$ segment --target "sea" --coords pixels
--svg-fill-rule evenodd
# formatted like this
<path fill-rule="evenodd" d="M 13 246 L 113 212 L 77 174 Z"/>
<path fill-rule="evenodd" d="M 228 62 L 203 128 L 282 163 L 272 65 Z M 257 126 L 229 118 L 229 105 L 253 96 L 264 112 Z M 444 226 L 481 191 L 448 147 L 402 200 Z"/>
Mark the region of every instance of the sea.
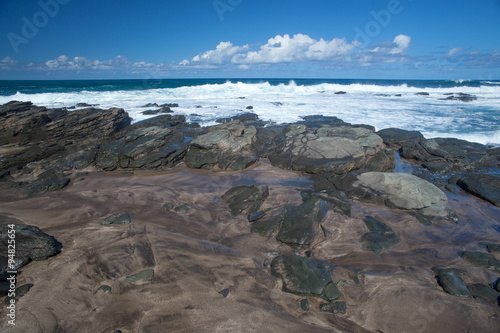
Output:
<path fill-rule="evenodd" d="M 104 80 L 0 81 L 0 105 L 13 100 L 32 102 L 36 105 L 52 108 L 68 108 L 84 103 L 103 109 L 115 107 L 122 108 L 129 113 L 134 123 L 154 116 L 143 115 L 144 111 L 160 108 L 145 105 L 152 104 L 178 103 L 178 107 L 173 108 L 174 114 L 185 115 L 188 122 L 196 122 L 204 126 L 215 125 L 217 119 L 230 117 L 250 112 L 269 124 L 294 123 L 309 115 L 335 116 L 351 124 L 369 124 L 377 129 L 394 128 L 420 131 L 426 138 L 443 137 L 453 137 L 496 147 L 500 145 L 500 81 L 492 80 L 366 80 L 344 79 L 146 79 L 142 80 Z M 445 99 L 459 93 L 474 95 L 478 99 L 467 102 Z"/>

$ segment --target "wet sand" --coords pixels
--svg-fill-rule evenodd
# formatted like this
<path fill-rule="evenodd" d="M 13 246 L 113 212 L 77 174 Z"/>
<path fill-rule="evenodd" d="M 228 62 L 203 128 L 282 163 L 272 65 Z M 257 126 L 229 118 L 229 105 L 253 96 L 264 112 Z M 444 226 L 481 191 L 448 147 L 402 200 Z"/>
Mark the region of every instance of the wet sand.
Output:
<path fill-rule="evenodd" d="M 62 253 L 45 261 L 33 262 L 20 270 L 18 286 L 28 283 L 34 284 L 31 290 L 17 302 L 16 328 L 12 328 L 2 319 L 0 326 L 2 332 L 164 332 L 491 332 L 498 332 L 500 327 L 500 307 L 482 300 L 456 297 L 445 293 L 436 281 L 431 268 L 439 264 L 466 270 L 465 284 L 479 283 L 489 284 L 498 278 L 498 273 L 472 265 L 458 255 L 461 250 L 482 250 L 480 242 L 500 243 L 500 234 L 491 227 L 500 221 L 500 209 L 467 196 L 450 195 L 448 200 L 460 219 L 457 225 L 443 222 L 430 226 L 423 225 L 405 212 L 353 201 L 352 218 L 329 212 L 322 224 L 332 232 L 328 237 L 320 236 L 310 249 L 294 250 L 272 238 L 268 239 L 250 231 L 250 224 L 244 215 L 233 217 L 220 196 L 233 186 L 255 184 L 271 186 L 270 195 L 262 208 L 301 203 L 300 191 L 312 183 L 298 173 L 273 167 L 262 159 L 257 165 L 243 172 L 218 172 L 189 169 L 183 166 L 165 172 L 91 172 L 80 181 L 73 180 L 66 189 L 29 198 L 19 199 L 9 192 L 0 193 L 0 218 L 3 223 L 23 223 L 37 226 L 63 244 Z M 347 313 L 336 315 L 319 311 L 320 298 L 308 297 L 310 310 L 306 312 L 299 307 L 302 297 L 282 292 L 280 283 L 262 263 L 278 254 L 302 253 L 311 249 L 317 258 L 329 261 L 336 266 L 333 282 L 346 281 L 340 285 L 341 300 L 347 303 Z M 367 215 L 374 216 L 390 226 L 398 235 L 400 243 L 378 255 L 369 251 L 361 243 L 361 236 L 368 231 L 362 220 Z M 133 221 L 128 225 L 104 226 L 100 224 L 104 218 L 119 211 L 128 211 Z M 125 281 L 126 277 L 149 268 L 154 269 L 154 277 L 130 285 Z M 162 206 L 169 201 L 175 205 L 189 204 L 188 212 L 165 211 Z M 97 291 L 103 285 L 111 286 L 111 292 Z M 225 298 L 218 292 L 229 287 L 229 295 Z M 6 308 L 1 306 L 0 316 L 6 319 Z M 360 284 L 353 282 L 357 271 Z"/>

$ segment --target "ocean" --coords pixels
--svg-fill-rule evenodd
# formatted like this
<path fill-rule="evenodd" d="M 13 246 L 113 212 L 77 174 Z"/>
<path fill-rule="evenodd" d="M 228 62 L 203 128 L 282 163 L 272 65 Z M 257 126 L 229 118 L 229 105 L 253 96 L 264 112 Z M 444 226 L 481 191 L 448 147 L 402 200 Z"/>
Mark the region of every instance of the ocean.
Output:
<path fill-rule="evenodd" d="M 188 122 L 197 122 L 204 126 L 213 125 L 217 119 L 249 112 L 257 114 L 261 120 L 271 123 L 289 123 L 299 121 L 302 116 L 315 115 L 335 116 L 349 123 L 374 125 L 377 130 L 393 127 L 409 130 L 419 130 L 426 138 L 441 137 L 452 137 L 494 146 L 500 146 L 500 81 L 476 80 L 357 80 L 341 79 L 337 80 L 323 79 L 166 79 L 158 80 L 149 79 L 145 80 L 70 80 L 48 81 L 0 81 L 0 105 L 13 100 L 30 101 L 37 105 L 53 108 L 73 107 L 78 103 L 90 104 L 100 108 L 120 107 L 128 111 L 134 122 L 153 117 L 141 114 L 147 110 L 159 108 L 144 106 L 149 103 L 176 103 L 180 106 L 173 109 L 175 114 L 186 115 Z M 474 95 L 478 99 L 468 102 L 457 100 L 446 100 L 450 95 L 460 93 Z"/>

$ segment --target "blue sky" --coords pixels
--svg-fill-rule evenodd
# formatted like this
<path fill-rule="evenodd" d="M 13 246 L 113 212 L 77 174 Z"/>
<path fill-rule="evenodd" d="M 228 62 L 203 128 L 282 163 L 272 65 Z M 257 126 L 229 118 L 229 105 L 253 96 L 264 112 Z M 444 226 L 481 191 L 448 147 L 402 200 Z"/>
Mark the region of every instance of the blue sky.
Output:
<path fill-rule="evenodd" d="M 500 0 L 446 0 L 438 1 L 416 0 L 313 0 L 141 0 L 0 0 L 0 79 L 87 79 L 110 78 L 274 78 L 344 78 L 417 79 L 500 79 Z"/>

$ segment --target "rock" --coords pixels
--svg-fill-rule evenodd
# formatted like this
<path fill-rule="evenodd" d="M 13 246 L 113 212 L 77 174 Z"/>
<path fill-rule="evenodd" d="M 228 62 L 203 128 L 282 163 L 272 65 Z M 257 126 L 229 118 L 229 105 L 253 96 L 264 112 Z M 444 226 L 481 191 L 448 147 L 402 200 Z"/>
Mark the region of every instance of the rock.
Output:
<path fill-rule="evenodd" d="M 253 110 L 253 106 L 247 106 L 246 109 L 249 110 Z"/>
<path fill-rule="evenodd" d="M 174 116 L 170 115 L 160 115 L 158 116 L 141 121 L 134 124 L 133 127 L 138 128 L 158 127 L 165 128 L 170 128 L 182 126 L 191 126 L 186 124 L 186 120 L 185 116 L 181 115 Z M 199 126 L 194 125 L 198 128 Z"/>
<path fill-rule="evenodd" d="M 399 240 L 395 232 L 387 225 L 371 216 L 366 216 L 363 220 L 370 231 L 370 232 L 362 236 L 362 240 L 371 251 L 377 253 L 381 253 L 385 249 L 389 250 L 391 246 L 399 243 Z"/>
<path fill-rule="evenodd" d="M 229 169 L 235 171 L 245 169 L 256 162 L 258 158 L 252 150 L 251 146 L 255 139 L 256 134 L 256 130 L 254 126 L 245 126 L 238 122 L 231 122 L 226 124 L 221 125 L 210 128 L 208 133 L 201 135 L 190 142 L 189 149 L 185 158 L 186 165 L 191 168 L 203 168 L 207 169 L 218 168 L 224 170 Z"/>
<path fill-rule="evenodd" d="M 460 297 L 468 297 L 471 295 L 467 287 L 464 283 L 461 277 L 464 273 L 460 270 L 456 269 L 447 269 L 435 267 L 433 269 L 437 276 L 439 283 L 447 293 Z"/>
<path fill-rule="evenodd" d="M 44 260 L 61 252 L 62 245 L 53 237 L 48 235 L 35 226 L 20 224 L 15 224 L 13 230 L 15 230 L 16 248 L 16 258 L 21 258 L 25 257 L 35 261 Z M 3 223 L 0 227 L 0 253 L 8 253 L 7 248 L 8 248 L 9 232 L 12 229 L 7 225 Z"/>
<path fill-rule="evenodd" d="M 320 307 L 320 311 L 325 312 L 329 312 L 335 314 L 345 314 L 346 312 L 346 303 L 344 302 L 334 302 L 332 303 L 321 304 Z"/>
<path fill-rule="evenodd" d="M 300 302 L 301 309 L 304 311 L 309 311 L 308 299 L 302 299 Z"/>
<path fill-rule="evenodd" d="M 464 93 L 458 93 L 456 94 L 452 94 L 445 98 L 438 99 L 441 100 L 458 100 L 464 102 L 468 102 L 472 101 L 477 100 L 477 98 L 476 96 Z"/>
<path fill-rule="evenodd" d="M 461 256 L 467 260 L 475 265 L 482 267 L 499 272 L 500 272 L 500 261 L 489 254 L 480 252 L 468 251 L 464 251 Z"/>
<path fill-rule="evenodd" d="M 172 203 L 167 203 L 163 205 L 163 209 L 167 210 L 165 211 L 170 211 L 174 209 L 174 204 Z"/>
<path fill-rule="evenodd" d="M 227 289 L 224 289 L 218 292 L 218 294 L 222 295 L 225 298 L 227 298 L 229 294 L 229 288 L 225 288 Z"/>
<path fill-rule="evenodd" d="M 96 166 L 104 170 L 111 171 L 119 168 L 126 169 L 166 169 L 174 167 L 181 162 L 187 151 L 187 144 L 184 136 L 181 132 L 165 127 L 154 127 L 132 126 L 124 132 L 122 137 L 104 142 L 99 150 L 96 159 Z"/>
<path fill-rule="evenodd" d="M 264 210 L 259 212 L 253 213 L 248 215 L 247 218 L 249 222 L 254 222 L 262 218 L 265 214 Z"/>
<path fill-rule="evenodd" d="M 142 271 L 127 277 L 125 279 L 128 284 L 132 284 L 136 282 L 150 278 L 152 278 L 154 275 L 154 270 L 152 269 L 149 269 Z"/>
<path fill-rule="evenodd" d="M 304 258 L 294 255 L 281 255 L 272 259 L 271 268 L 271 275 L 282 279 L 283 284 L 282 291 L 304 296 L 314 296 L 323 297 L 326 288 L 330 298 L 331 299 L 338 297 L 338 290 L 335 292 L 336 287 L 332 280 L 324 262 L 317 260 L 312 260 L 308 258 Z"/>
<path fill-rule="evenodd" d="M 4 302 L 6 305 L 10 305 L 11 303 L 11 299 L 13 299 L 17 302 L 20 298 L 24 297 L 34 285 L 32 284 L 25 284 L 21 286 L 16 288 L 15 292 L 15 296 L 14 298 L 8 297 L 5 298 Z"/>
<path fill-rule="evenodd" d="M 243 212 L 247 212 L 250 214 L 254 214 L 257 212 L 264 201 L 269 195 L 269 188 L 266 186 L 239 186 L 231 188 L 225 194 L 220 197 L 228 203 L 230 210 L 233 215 L 237 215 Z"/>
<path fill-rule="evenodd" d="M 268 157 L 273 165 L 286 169 L 291 169 L 313 174 L 329 173 L 342 174 L 355 170 L 359 170 L 363 168 L 371 170 L 393 170 L 395 163 L 394 155 L 390 156 L 384 149 L 383 140 L 370 129 L 349 125 L 334 117 L 320 117 L 304 117 L 304 121 L 282 127 L 262 128 L 257 129 L 257 139 L 254 144 L 256 152 L 262 157 Z"/>
<path fill-rule="evenodd" d="M 316 235 L 316 230 L 319 226 L 320 222 L 331 208 L 329 202 L 318 196 L 313 196 L 309 198 L 306 198 L 300 206 L 286 206 L 285 211 L 276 239 L 284 243 L 291 245 L 310 245 L 313 241 Z"/>
<path fill-rule="evenodd" d="M 191 206 L 189 204 L 185 203 L 181 205 L 174 208 L 174 211 L 180 213 L 188 212 L 191 208 Z"/>
<path fill-rule="evenodd" d="M 232 117 L 224 118 L 217 119 L 216 122 L 221 124 L 225 124 L 231 122 L 242 122 L 240 123 L 254 122 L 259 120 L 258 116 L 256 114 L 248 112 L 249 113 L 243 113 Z M 250 106 L 245 109 L 249 110 L 251 110 L 254 108 Z"/>
<path fill-rule="evenodd" d="M 141 114 L 146 115 L 156 115 L 160 112 L 157 110 L 147 110 L 142 112 L 141 113 Z"/>
<path fill-rule="evenodd" d="M 410 174 L 398 173 L 367 172 L 356 176 L 349 175 L 342 178 L 334 184 L 345 191 L 349 196 L 353 196 L 363 200 L 386 205 L 389 207 L 413 211 L 417 213 L 420 218 L 428 219 L 430 223 L 442 219 L 447 219 L 450 221 L 454 221 L 455 216 L 449 207 L 447 197 L 439 188 L 427 181 Z"/>
<path fill-rule="evenodd" d="M 28 197 L 38 194 L 54 191 L 61 189 L 67 186 L 70 182 L 70 178 L 54 178 L 44 179 L 43 177 L 35 182 L 30 184 L 26 189 L 26 193 Z"/>
<path fill-rule="evenodd" d="M 495 148 L 489 149 L 486 152 L 488 156 L 492 156 L 491 157 L 496 159 L 496 160 L 500 161 L 500 147 Z"/>
<path fill-rule="evenodd" d="M 497 168 L 499 164 L 497 160 L 487 154 L 488 147 L 480 144 L 452 138 L 435 138 L 433 139 L 424 139 L 419 142 L 413 141 L 404 142 L 402 145 L 400 155 L 404 158 L 420 163 L 421 165 L 425 163 L 433 168 L 442 170 L 447 172 L 454 171 L 463 172 L 483 168 Z M 442 166 L 437 165 L 442 164 Z"/>
<path fill-rule="evenodd" d="M 418 92 L 416 93 L 415 94 L 415 95 L 428 96 L 429 96 L 429 93 L 427 92 Z"/>
<path fill-rule="evenodd" d="M 346 94 L 346 92 L 344 91 L 336 91 L 338 92 L 333 93 L 337 95 Z"/>
<path fill-rule="evenodd" d="M 105 218 L 101 223 L 103 225 L 109 225 L 114 224 L 112 225 L 123 224 L 129 224 L 132 222 L 130 217 L 128 213 L 123 211 L 124 212 L 119 212 L 111 215 Z"/>
<path fill-rule="evenodd" d="M 107 285 L 103 285 L 101 286 L 93 293 L 96 294 L 100 291 L 104 292 L 102 293 L 107 293 L 111 292 L 112 289 L 113 288 Z"/>
<path fill-rule="evenodd" d="M 160 106 L 156 103 L 148 103 L 146 104 L 140 107 L 150 108 L 148 107 L 156 107 Z"/>
<path fill-rule="evenodd" d="M 469 174 L 462 177 L 457 181 L 457 185 L 469 193 L 493 204 L 493 205 L 500 206 L 500 177 L 495 175 L 481 174 Z"/>
<path fill-rule="evenodd" d="M 400 129 L 394 128 L 386 128 L 375 133 L 380 136 L 383 140 L 383 141 L 387 146 L 396 150 L 399 150 L 403 144 L 410 142 L 419 142 L 425 138 L 419 131 L 408 131 Z"/>
<path fill-rule="evenodd" d="M 496 303 L 498 302 L 499 294 L 496 290 L 486 285 L 482 284 L 472 284 L 474 285 L 469 285 L 468 288 L 473 297 L 477 298 L 481 298 L 489 302 L 497 304 Z"/>

